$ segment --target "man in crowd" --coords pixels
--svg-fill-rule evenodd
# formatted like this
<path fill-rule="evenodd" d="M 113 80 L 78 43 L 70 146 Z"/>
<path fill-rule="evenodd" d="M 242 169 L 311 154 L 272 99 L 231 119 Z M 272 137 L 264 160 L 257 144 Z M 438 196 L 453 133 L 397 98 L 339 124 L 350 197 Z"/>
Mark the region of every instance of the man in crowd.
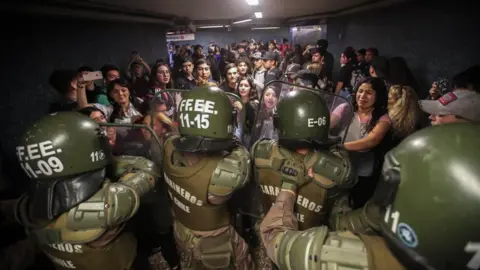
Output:
<path fill-rule="evenodd" d="M 436 125 L 460 122 L 467 122 L 480 123 L 480 93 L 478 93 L 473 91 L 457 90 L 445 94 L 437 100 L 424 100 L 420 101 L 420 106 L 422 110 L 430 115 L 431 124 Z"/>
<path fill-rule="evenodd" d="M 195 79 L 193 75 L 193 72 L 194 66 L 192 58 L 188 56 L 186 56 L 181 59 L 182 65 L 182 72 L 180 76 L 176 81 L 176 87 L 180 89 L 191 89 L 195 87 Z"/>
<path fill-rule="evenodd" d="M 75 70 L 69 70 L 64 69 L 60 70 L 55 70 L 51 75 L 49 79 L 50 84 L 61 96 L 59 101 L 53 104 L 50 109 L 50 112 L 67 111 L 71 111 L 76 109 L 77 105 L 77 79 L 78 75 Z"/>
<path fill-rule="evenodd" d="M 332 80 L 332 76 L 334 64 L 334 59 L 333 55 L 329 52 L 327 51 L 329 43 L 326 39 L 321 39 L 317 41 L 317 46 L 320 51 L 321 55 L 322 57 L 323 55 L 323 61 L 324 65 L 323 67 L 323 71 L 326 76 L 328 80 Z M 313 62 L 313 58 L 312 56 L 312 60 Z"/>
<path fill-rule="evenodd" d="M 264 67 L 266 70 L 265 81 L 264 83 L 266 84 L 271 81 L 278 80 L 281 78 L 282 72 L 281 70 L 277 68 L 278 54 L 272 51 L 267 51 L 263 57 L 260 59 L 262 59 L 264 63 Z"/>
<path fill-rule="evenodd" d="M 259 96 L 261 96 L 264 86 L 266 69 L 264 67 L 264 62 L 262 58 L 262 53 L 260 52 L 255 52 L 252 56 L 252 61 L 254 65 L 253 77 L 256 88 Z"/>

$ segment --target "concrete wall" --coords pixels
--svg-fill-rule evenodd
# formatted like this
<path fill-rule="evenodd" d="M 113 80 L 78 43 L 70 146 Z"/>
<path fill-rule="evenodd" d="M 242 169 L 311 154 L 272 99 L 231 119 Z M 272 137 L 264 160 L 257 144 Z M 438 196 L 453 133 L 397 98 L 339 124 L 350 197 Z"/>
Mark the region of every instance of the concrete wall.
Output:
<path fill-rule="evenodd" d="M 26 127 L 46 113 L 50 104 L 59 98 L 57 93 L 48 86 L 48 77 L 55 68 L 67 68 L 76 69 L 84 64 L 97 69 L 108 63 L 114 64 L 124 68 L 128 61 L 132 50 L 136 50 L 149 62 L 153 62 L 157 59 L 167 57 L 167 51 L 164 27 L 160 25 L 87 21 L 58 18 L 29 18 L 16 16 L 15 19 L 10 20 L 6 26 L 11 28 L 12 33 L 2 32 L 2 70 L 1 74 L 2 82 L 2 97 L 0 101 L 1 123 L 0 134 L 1 154 L 5 159 L 12 160 L 16 143 Z"/>
<path fill-rule="evenodd" d="M 206 51 L 206 48 L 212 40 L 218 45 L 222 47 L 226 45 L 234 42 L 238 43 L 242 40 L 248 40 L 252 38 L 258 41 L 262 40 L 266 43 L 270 40 L 276 39 L 278 43 L 281 43 L 282 38 L 286 38 L 291 41 L 292 40 L 289 27 L 282 27 L 282 28 L 270 30 L 251 30 L 248 28 L 233 28 L 232 31 L 228 31 L 225 29 L 204 29 L 206 30 L 199 29 L 195 35 L 195 40 L 182 42 L 174 42 L 179 45 L 188 44 L 194 45 L 199 44 L 203 46 Z"/>
<path fill-rule="evenodd" d="M 330 43 L 329 50 L 335 55 L 335 69 L 339 69 L 339 56 L 346 46 L 352 46 L 357 49 L 362 48 L 377 47 L 381 55 L 388 56 L 399 56 L 404 57 L 417 79 L 421 87 L 420 92 L 426 94 L 432 81 L 440 76 L 450 78 L 455 74 L 474 64 L 480 64 L 480 48 L 478 12 L 472 5 L 472 1 L 450 1 L 446 3 L 439 1 L 420 1 L 387 8 L 360 13 L 329 20 L 327 34 Z"/>

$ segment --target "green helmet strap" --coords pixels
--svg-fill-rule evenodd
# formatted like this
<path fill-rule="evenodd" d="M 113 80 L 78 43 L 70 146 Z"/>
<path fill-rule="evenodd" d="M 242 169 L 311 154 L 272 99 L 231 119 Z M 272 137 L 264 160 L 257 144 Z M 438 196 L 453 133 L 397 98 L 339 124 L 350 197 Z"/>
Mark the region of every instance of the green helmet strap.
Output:
<path fill-rule="evenodd" d="M 52 181 L 36 181 L 31 184 L 35 185 L 33 192 L 30 194 L 29 198 L 31 210 L 31 218 L 38 220 L 53 220 L 63 213 L 94 195 L 100 188 L 105 180 L 105 175 L 106 169 L 101 169 L 96 171 L 83 174 L 72 178 L 64 179 L 60 179 Z M 82 186 L 82 192 L 78 191 L 78 186 Z M 75 196 L 70 195 L 75 193 Z"/>
<path fill-rule="evenodd" d="M 176 138 L 172 141 L 176 149 L 182 152 L 199 153 L 214 153 L 224 151 L 230 151 L 234 149 L 238 144 L 237 140 L 229 139 L 224 140 L 218 139 L 213 139 L 204 137 L 192 136 L 185 136 Z"/>

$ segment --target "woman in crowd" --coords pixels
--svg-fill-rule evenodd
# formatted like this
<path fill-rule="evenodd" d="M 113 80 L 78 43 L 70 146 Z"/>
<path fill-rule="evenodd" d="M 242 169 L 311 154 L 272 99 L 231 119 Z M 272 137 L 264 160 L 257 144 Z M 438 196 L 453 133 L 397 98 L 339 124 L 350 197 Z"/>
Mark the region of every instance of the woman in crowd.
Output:
<path fill-rule="evenodd" d="M 105 115 L 102 111 L 95 107 L 86 107 L 78 111 L 81 113 L 87 116 L 93 120 L 97 123 L 107 123 L 107 120 Z M 116 141 L 116 129 L 113 127 L 109 127 L 105 129 L 105 133 L 111 146 L 114 146 Z"/>
<path fill-rule="evenodd" d="M 240 96 L 245 106 L 245 122 L 242 127 L 242 134 L 238 134 L 242 141 L 242 144 L 248 148 L 250 148 L 251 129 L 252 129 L 259 103 L 256 88 L 255 90 L 253 79 L 249 78 L 240 79 L 235 93 Z"/>
<path fill-rule="evenodd" d="M 239 57 L 236 62 L 236 66 L 238 69 L 238 73 L 240 78 L 246 78 L 247 76 L 251 76 L 252 72 L 252 64 L 248 57 Z"/>
<path fill-rule="evenodd" d="M 277 51 L 277 47 L 274 41 L 272 40 L 271 39 L 268 43 L 268 50 L 271 51 L 275 52 Z"/>
<path fill-rule="evenodd" d="M 238 68 L 235 64 L 231 63 L 227 65 L 226 65 L 223 76 L 224 76 L 225 80 L 223 84 L 220 87 L 223 91 L 233 93 L 235 92 L 239 75 Z"/>
<path fill-rule="evenodd" d="M 125 123 L 134 123 L 142 118 L 140 102 L 138 99 L 134 99 L 129 91 L 127 82 L 121 79 L 116 79 L 109 83 L 107 87 L 107 93 L 109 100 L 112 105 L 105 105 L 96 103 L 88 104 L 86 98 L 85 87 L 82 88 L 80 83 L 77 93 L 78 97 L 77 96 L 78 105 L 80 109 L 90 106 L 93 106 L 101 110 L 105 115 L 108 122 Z"/>
<path fill-rule="evenodd" d="M 360 180 L 351 192 L 351 199 L 355 208 L 361 208 L 371 196 L 376 186 L 378 178 L 376 174 L 383 159 L 382 154 L 378 147 L 390 129 L 391 121 L 387 114 L 387 92 L 383 80 L 379 78 L 367 78 L 359 84 L 358 88 L 355 92 L 355 98 L 353 101 L 354 116 L 347 134 L 341 134 L 346 137 L 344 147 L 352 153 L 352 158 L 356 165 L 356 170 Z M 334 127 L 339 124 L 345 114 L 348 114 L 348 103 L 340 104 L 332 113 L 331 118 L 331 126 Z"/>
<path fill-rule="evenodd" d="M 152 70 L 150 75 L 151 89 L 156 93 L 160 91 L 165 89 L 172 88 L 174 84 L 170 68 L 166 63 L 160 63 L 155 66 Z"/>
<path fill-rule="evenodd" d="M 159 91 L 167 89 L 174 89 L 174 84 L 170 69 L 168 65 L 164 63 L 160 63 L 153 68 L 150 75 L 150 88 L 147 95 L 141 98 L 143 102 L 149 102 L 144 104 L 147 108 L 152 99 Z M 174 99 L 170 94 L 166 93 L 162 93 L 160 98 L 164 101 L 166 108 L 165 114 L 169 117 L 172 117 L 175 111 L 176 106 L 175 105 L 176 103 Z"/>
<path fill-rule="evenodd" d="M 255 136 L 254 140 L 258 140 L 263 138 L 278 139 L 278 136 L 276 136 L 274 127 L 273 126 L 273 114 L 280 97 L 280 90 L 277 86 L 273 85 L 269 85 L 265 90 L 263 96 L 261 100 L 261 108 L 258 113 L 258 119 L 255 119 L 255 129 L 254 134 L 252 131 L 252 135 Z M 254 143 L 253 141 L 250 143 Z"/>
<path fill-rule="evenodd" d="M 391 120 L 392 127 L 391 134 L 388 139 L 391 141 L 386 146 L 385 152 L 395 147 L 406 137 L 418 129 L 418 124 L 420 117 L 420 110 L 418 104 L 418 98 L 415 91 L 412 87 L 399 85 L 395 85 L 390 88 L 388 96 L 388 114 Z"/>

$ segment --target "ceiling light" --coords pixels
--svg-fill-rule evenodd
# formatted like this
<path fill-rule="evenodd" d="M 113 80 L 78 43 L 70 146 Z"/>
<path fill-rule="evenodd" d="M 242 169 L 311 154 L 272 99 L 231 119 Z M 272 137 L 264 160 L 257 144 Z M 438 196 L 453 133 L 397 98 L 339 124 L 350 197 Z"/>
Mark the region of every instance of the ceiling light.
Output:
<path fill-rule="evenodd" d="M 281 27 L 258 27 L 254 28 L 250 28 L 253 30 L 269 30 L 278 29 Z"/>
<path fill-rule="evenodd" d="M 201 26 L 197 28 L 203 29 L 218 28 L 222 28 L 225 26 L 221 25 L 213 25 L 209 26 Z"/>
<path fill-rule="evenodd" d="M 258 3 L 259 5 L 258 0 L 246 0 L 247 4 L 253 6 L 258 5 Z"/>
<path fill-rule="evenodd" d="M 256 18 L 263 18 L 263 16 L 262 12 L 256 12 L 254 13 Z"/>
<path fill-rule="evenodd" d="M 244 20 L 233 22 L 233 24 L 237 24 L 244 23 L 252 21 L 252 19 L 246 19 Z"/>

